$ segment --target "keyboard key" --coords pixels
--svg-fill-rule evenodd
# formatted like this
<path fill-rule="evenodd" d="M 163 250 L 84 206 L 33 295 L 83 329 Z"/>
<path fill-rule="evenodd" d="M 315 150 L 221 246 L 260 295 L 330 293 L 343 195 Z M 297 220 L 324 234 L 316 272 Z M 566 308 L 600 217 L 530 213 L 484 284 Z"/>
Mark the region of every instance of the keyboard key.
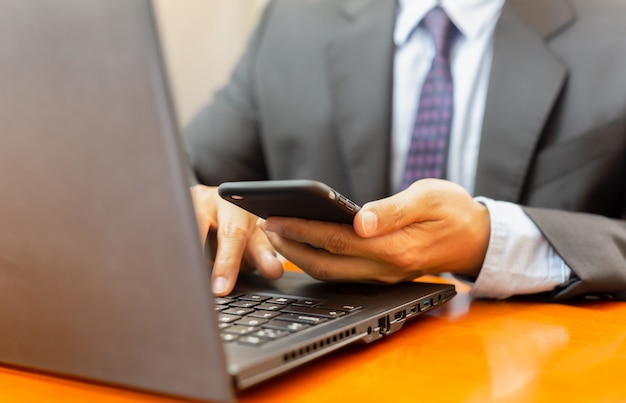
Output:
<path fill-rule="evenodd" d="M 235 301 L 235 299 L 226 297 L 216 297 L 214 300 L 215 305 L 227 305 Z"/>
<path fill-rule="evenodd" d="M 263 326 L 263 328 L 283 330 L 285 331 L 296 332 L 303 330 L 311 326 L 307 324 L 292 322 L 282 321 L 274 319 L 269 322 Z"/>
<path fill-rule="evenodd" d="M 344 304 L 346 305 L 332 304 L 322 303 L 322 304 L 316 307 L 316 308 L 332 310 L 338 310 L 348 312 L 352 312 L 358 310 L 362 308 L 362 306 L 358 305 Z"/>
<path fill-rule="evenodd" d="M 230 303 L 231 308 L 232 307 L 247 308 L 251 308 L 256 306 L 260 304 L 260 302 L 254 301 L 240 300 Z"/>
<path fill-rule="evenodd" d="M 340 310 L 332 309 L 324 309 L 313 307 L 290 306 L 283 309 L 282 311 L 286 313 L 293 313 L 307 315 L 320 316 L 328 318 L 333 318 L 345 315 L 346 312 Z"/>
<path fill-rule="evenodd" d="M 231 342 L 236 340 L 240 337 L 236 334 L 222 333 L 221 336 L 222 341 L 225 342 Z"/>
<path fill-rule="evenodd" d="M 254 309 L 248 308 L 230 308 L 228 309 L 220 312 L 223 314 L 233 315 L 242 316 L 246 315 L 252 312 L 254 312 Z"/>
<path fill-rule="evenodd" d="M 247 316 L 235 322 L 235 324 L 239 325 L 250 326 L 259 326 L 263 324 L 268 322 L 268 320 L 266 319 L 255 318 L 250 316 Z"/>
<path fill-rule="evenodd" d="M 297 314 L 291 313 L 286 313 L 276 317 L 276 320 L 288 321 L 293 322 L 303 323 L 313 325 L 319 324 L 328 321 L 328 319 L 323 317 L 308 315 Z"/>
<path fill-rule="evenodd" d="M 243 295 L 239 297 L 237 297 L 241 300 L 246 300 L 262 302 L 268 300 L 272 297 L 255 294 L 251 294 L 253 295 Z"/>
<path fill-rule="evenodd" d="M 242 317 L 240 316 L 227 314 L 221 313 L 218 316 L 218 321 L 222 323 L 230 323 L 240 319 Z"/>
<path fill-rule="evenodd" d="M 290 304 L 297 301 L 298 300 L 290 298 L 284 297 L 276 297 L 268 300 L 265 302 L 272 304 L 276 304 L 285 305 Z"/>
<path fill-rule="evenodd" d="M 227 328 L 223 330 L 224 333 L 242 335 L 246 335 L 253 332 L 258 329 L 253 326 L 248 326 L 234 325 L 232 326 Z"/>
<path fill-rule="evenodd" d="M 276 311 L 281 309 L 285 307 L 281 304 L 277 304 L 263 303 L 257 306 L 256 305 L 256 309 L 270 311 Z"/>
<path fill-rule="evenodd" d="M 252 346 L 254 347 L 259 346 L 267 342 L 267 340 L 259 337 L 253 336 L 243 336 L 238 339 L 238 343 L 244 345 Z"/>
<path fill-rule="evenodd" d="M 247 316 L 252 317 L 264 319 L 270 319 L 281 314 L 280 313 L 279 311 L 264 311 L 260 310 L 251 313 Z"/>
<path fill-rule="evenodd" d="M 292 305 L 299 306 L 307 306 L 312 307 L 320 305 L 323 302 L 319 300 L 309 299 L 302 299 L 297 301 Z"/>
<path fill-rule="evenodd" d="M 269 328 L 263 328 L 253 333 L 252 335 L 258 337 L 269 340 L 275 340 L 286 336 L 291 333 L 290 332 L 286 330 L 282 330 Z"/>

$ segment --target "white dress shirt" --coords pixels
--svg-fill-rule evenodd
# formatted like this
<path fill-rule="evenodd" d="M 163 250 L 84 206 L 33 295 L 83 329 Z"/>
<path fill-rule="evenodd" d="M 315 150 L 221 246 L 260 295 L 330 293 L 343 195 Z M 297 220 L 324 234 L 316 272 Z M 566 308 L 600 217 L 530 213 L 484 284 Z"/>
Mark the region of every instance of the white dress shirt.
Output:
<path fill-rule="evenodd" d="M 395 189 L 399 191 L 418 105 L 419 94 L 434 55 L 434 45 L 430 34 L 419 24 L 428 11 L 437 5 L 442 7 L 460 32 L 451 53 L 452 73 L 454 85 L 453 118 L 451 129 L 447 171 L 447 179 L 457 183 L 473 194 L 477 162 L 493 49 L 493 32 L 505 0 L 400 0 L 394 35 L 395 44 L 393 106 L 392 161 L 391 179 Z M 476 200 L 486 205 L 491 216 L 491 237 L 486 257 L 480 273 L 472 289 L 472 295 L 479 297 L 504 298 L 517 294 L 527 294 L 548 291 L 563 283 L 569 278 L 571 271 L 543 237 L 535 225 L 517 205 L 477 196 Z"/>

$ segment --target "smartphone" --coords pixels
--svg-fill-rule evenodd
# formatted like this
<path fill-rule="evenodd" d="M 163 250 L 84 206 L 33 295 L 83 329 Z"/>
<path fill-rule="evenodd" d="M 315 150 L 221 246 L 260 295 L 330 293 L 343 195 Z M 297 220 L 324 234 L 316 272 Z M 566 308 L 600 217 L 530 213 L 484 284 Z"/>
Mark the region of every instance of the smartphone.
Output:
<path fill-rule="evenodd" d="M 324 183 L 312 180 L 270 180 L 266 181 L 223 182 L 218 188 L 219 195 L 226 200 L 262 218 L 274 216 L 294 217 L 322 221 L 349 224 L 353 224 L 353 219 L 360 207 Z"/>

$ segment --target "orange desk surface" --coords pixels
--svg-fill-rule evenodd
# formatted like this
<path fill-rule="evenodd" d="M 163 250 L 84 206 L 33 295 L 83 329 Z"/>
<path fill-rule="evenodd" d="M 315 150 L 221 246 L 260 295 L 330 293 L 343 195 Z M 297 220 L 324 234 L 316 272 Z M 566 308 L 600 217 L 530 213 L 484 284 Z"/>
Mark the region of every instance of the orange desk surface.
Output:
<path fill-rule="evenodd" d="M 626 402 L 626 302 L 590 302 L 567 305 L 522 301 L 492 301 L 472 300 L 465 285 L 457 283 L 459 294 L 446 306 L 407 323 L 402 331 L 371 345 L 350 347 L 248 391 L 239 397 L 241 403 L 280 402 L 469 402 Z M 78 402 L 137 403 L 175 402 L 179 400 L 7 368 L 0 367 L 0 402 Z"/>

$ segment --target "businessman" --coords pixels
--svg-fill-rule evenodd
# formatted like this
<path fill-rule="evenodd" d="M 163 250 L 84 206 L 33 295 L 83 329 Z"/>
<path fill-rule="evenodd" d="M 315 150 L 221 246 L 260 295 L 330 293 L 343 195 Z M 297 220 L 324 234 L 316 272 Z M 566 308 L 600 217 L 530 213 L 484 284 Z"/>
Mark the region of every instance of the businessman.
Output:
<path fill-rule="evenodd" d="M 276 250 L 318 279 L 397 282 L 447 270 L 473 280 L 475 296 L 502 298 L 518 294 L 540 294 L 553 301 L 593 293 L 622 298 L 626 289 L 626 224 L 621 220 L 626 204 L 626 40 L 626 4 L 621 0 L 471 0 L 441 1 L 339 0 L 299 1 L 279 0 L 270 2 L 228 85 L 199 113 L 186 132 L 187 146 L 199 184 L 192 189 L 201 234 L 216 230 L 218 245 L 213 274 L 213 291 L 220 296 L 231 291 L 242 261 L 269 278 L 279 277 L 283 270 L 275 255 Z M 255 218 L 218 198 L 214 186 L 226 180 L 309 178 L 325 182 L 364 206 L 350 226 L 275 217 L 258 226 Z"/>

